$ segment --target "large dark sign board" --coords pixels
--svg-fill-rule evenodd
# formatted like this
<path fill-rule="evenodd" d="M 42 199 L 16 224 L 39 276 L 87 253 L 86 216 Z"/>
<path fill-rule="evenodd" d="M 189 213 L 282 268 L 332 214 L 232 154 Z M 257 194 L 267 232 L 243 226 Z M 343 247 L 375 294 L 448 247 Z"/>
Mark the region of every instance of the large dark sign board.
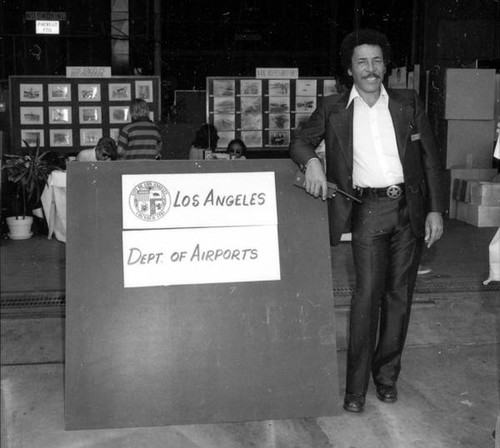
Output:
<path fill-rule="evenodd" d="M 339 409 L 334 311 L 326 205 L 293 185 L 296 168 L 290 160 L 248 160 L 244 161 L 185 161 L 73 163 L 68 165 L 65 413 L 66 429 L 86 429 L 280 419 L 335 415 Z M 124 216 L 130 212 L 125 197 L 144 197 L 124 191 L 127 178 L 135 179 L 190 174 L 197 185 L 197 176 L 211 174 L 222 181 L 229 175 L 243 178 L 254 173 L 272 176 L 277 220 L 276 247 L 272 243 L 260 251 L 276 252 L 277 263 L 257 275 L 270 279 L 251 280 L 253 272 L 242 272 L 240 281 L 224 269 L 215 271 L 200 284 L 191 283 L 176 275 L 164 285 L 154 286 L 127 269 L 156 269 L 163 258 L 181 263 L 173 252 L 169 256 L 164 248 L 178 243 L 179 238 L 169 238 L 184 230 L 178 228 L 130 230 Z M 242 232 L 242 226 L 238 225 L 224 230 L 225 237 L 217 241 L 209 235 L 214 244 L 229 244 L 233 232 Z M 188 243 L 193 245 L 208 232 L 220 232 L 201 225 Z M 202 277 L 208 264 L 192 263 L 192 280 Z M 171 207 L 181 191 L 175 182 L 166 185 L 172 198 Z M 152 255 L 136 252 L 143 242 L 158 248 Z M 248 250 L 248 257 L 253 256 L 258 272 L 260 252 Z M 248 242 L 243 233 L 241 246 L 250 248 L 255 241 Z M 243 251 L 232 257 L 233 266 L 242 259 Z M 251 225 L 247 233 L 254 238 L 257 225 Z M 193 262 L 192 252 L 182 261 Z M 132 210 L 138 203 L 135 199 L 130 202 Z M 255 192 L 264 187 L 254 184 Z"/>

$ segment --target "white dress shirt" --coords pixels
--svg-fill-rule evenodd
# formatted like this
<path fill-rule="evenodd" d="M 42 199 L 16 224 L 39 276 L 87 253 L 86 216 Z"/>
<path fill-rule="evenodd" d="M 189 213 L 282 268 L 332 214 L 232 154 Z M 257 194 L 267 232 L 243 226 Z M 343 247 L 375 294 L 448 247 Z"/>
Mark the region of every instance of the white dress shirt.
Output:
<path fill-rule="evenodd" d="M 381 188 L 404 182 L 403 170 L 398 151 L 393 122 L 388 108 L 389 98 L 384 86 L 382 84 L 380 97 L 372 107 L 368 106 L 359 94 L 355 86 L 352 87 L 347 107 L 354 101 L 353 144 L 353 186 L 363 187 Z"/>

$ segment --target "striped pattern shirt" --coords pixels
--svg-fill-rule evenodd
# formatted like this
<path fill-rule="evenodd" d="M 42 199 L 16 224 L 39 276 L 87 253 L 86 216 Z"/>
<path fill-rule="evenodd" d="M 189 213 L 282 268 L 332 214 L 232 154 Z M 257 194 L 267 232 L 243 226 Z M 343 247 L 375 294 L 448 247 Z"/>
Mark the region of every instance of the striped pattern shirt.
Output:
<path fill-rule="evenodd" d="M 154 159 L 160 154 L 161 148 L 161 138 L 159 128 L 147 117 L 138 117 L 135 121 L 126 125 L 120 130 L 118 142 L 118 154 L 124 159 Z"/>

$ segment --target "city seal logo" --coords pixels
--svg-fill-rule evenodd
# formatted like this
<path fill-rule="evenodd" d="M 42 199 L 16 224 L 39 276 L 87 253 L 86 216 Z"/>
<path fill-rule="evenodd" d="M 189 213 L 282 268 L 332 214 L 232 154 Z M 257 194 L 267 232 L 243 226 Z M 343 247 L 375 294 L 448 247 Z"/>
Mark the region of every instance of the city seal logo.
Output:
<path fill-rule="evenodd" d="M 134 187 L 130 194 L 129 203 L 131 209 L 135 216 L 144 221 L 155 221 L 160 219 L 166 215 L 171 205 L 171 197 L 167 188 L 159 182 L 153 181 L 144 181 Z"/>

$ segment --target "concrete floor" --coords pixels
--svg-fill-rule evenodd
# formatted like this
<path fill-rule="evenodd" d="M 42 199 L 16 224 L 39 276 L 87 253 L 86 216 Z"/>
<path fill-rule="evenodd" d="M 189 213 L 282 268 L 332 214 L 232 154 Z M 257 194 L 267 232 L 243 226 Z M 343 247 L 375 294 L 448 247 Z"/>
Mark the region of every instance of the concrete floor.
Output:
<path fill-rule="evenodd" d="M 384 404 L 377 400 L 371 387 L 367 398 L 366 411 L 360 415 L 342 412 L 332 417 L 256 422 L 82 431 L 65 431 L 63 397 L 63 318 L 3 319 L 2 324 L 2 448 L 61 447 L 148 447 L 211 448 L 284 447 L 387 448 L 484 448 L 496 446 L 492 435 L 499 413 L 499 360 L 500 304 L 497 291 L 468 295 L 453 294 L 442 297 L 419 296 L 413 310 L 412 322 L 399 384 L 400 400 L 394 404 Z M 347 307 L 339 306 L 336 313 L 339 331 L 339 376 L 343 382 L 345 367 L 345 335 Z M 338 385 L 342 397 L 343 384 Z"/>
<path fill-rule="evenodd" d="M 442 278 L 457 279 L 459 274 L 450 267 L 461 255 L 471 257 L 472 252 L 462 244 L 460 251 L 447 255 L 447 261 L 433 258 L 433 274 L 420 285 L 412 311 L 412 316 L 399 384 L 400 400 L 393 404 L 382 403 L 376 399 L 372 385 L 369 390 L 365 412 L 358 415 L 342 411 L 338 402 L 339 415 L 290 420 L 77 431 L 64 431 L 64 316 L 30 314 L 3 313 L 1 321 L 1 434 L 2 448 L 80 448 L 84 447 L 211 448 L 327 448 L 500 448 L 500 441 L 491 436 L 500 419 L 500 288 L 462 288 L 460 292 L 443 286 Z M 344 385 L 348 305 L 348 295 L 337 294 L 335 298 L 339 378 L 339 395 L 343 397 Z M 480 263 L 462 264 L 462 280 L 473 284 L 484 278 L 484 251 L 483 247 L 481 272 L 474 271 Z M 337 257 L 333 263 L 339 288 L 350 284 L 343 270 L 351 271 L 347 262 Z M 448 240 L 449 247 L 457 243 Z"/>

